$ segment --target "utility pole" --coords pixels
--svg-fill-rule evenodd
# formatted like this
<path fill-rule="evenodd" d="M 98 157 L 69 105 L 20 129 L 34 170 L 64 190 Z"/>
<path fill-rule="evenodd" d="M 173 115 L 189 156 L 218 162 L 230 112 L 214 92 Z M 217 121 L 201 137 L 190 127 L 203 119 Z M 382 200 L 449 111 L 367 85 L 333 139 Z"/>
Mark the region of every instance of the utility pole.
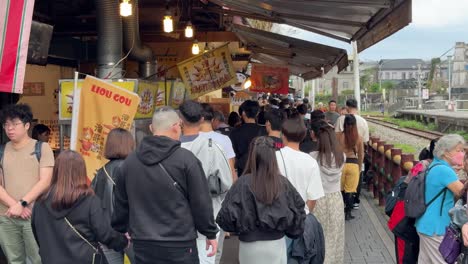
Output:
<path fill-rule="evenodd" d="M 448 61 L 448 100 L 450 105 L 452 100 L 451 95 L 451 73 L 452 75 L 451 70 L 451 60 L 452 56 L 450 54 L 448 57 L 447 55 Z"/>
<path fill-rule="evenodd" d="M 422 93 L 421 76 L 421 63 L 419 63 L 417 64 L 418 70 L 418 99 L 419 97 L 418 104 L 418 109 L 422 109 Z"/>
<path fill-rule="evenodd" d="M 361 104 L 360 85 L 359 66 L 359 56 L 357 46 L 357 42 L 353 40 L 352 44 L 353 48 L 353 59 L 354 79 L 354 95 L 357 102 L 358 110 L 362 109 L 361 108 Z"/>

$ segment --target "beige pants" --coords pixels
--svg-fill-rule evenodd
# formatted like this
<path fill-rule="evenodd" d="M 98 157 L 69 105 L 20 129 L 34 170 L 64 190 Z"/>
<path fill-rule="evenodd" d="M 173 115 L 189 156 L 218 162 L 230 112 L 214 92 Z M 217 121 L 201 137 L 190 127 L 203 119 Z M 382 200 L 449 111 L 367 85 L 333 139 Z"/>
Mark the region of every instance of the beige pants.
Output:
<path fill-rule="evenodd" d="M 443 236 L 429 236 L 422 234 L 418 232 L 420 239 L 420 249 L 418 259 L 418 263 L 427 264 L 444 264 L 446 263 L 439 251 L 439 247 L 443 239 Z"/>

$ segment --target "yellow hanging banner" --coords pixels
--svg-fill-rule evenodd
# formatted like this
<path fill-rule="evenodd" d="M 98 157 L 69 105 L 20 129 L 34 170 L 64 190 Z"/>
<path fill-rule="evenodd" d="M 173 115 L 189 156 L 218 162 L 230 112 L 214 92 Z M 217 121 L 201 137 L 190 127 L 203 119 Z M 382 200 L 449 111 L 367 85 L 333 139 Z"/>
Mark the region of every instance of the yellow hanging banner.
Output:
<path fill-rule="evenodd" d="M 236 83 L 237 79 L 228 45 L 224 45 L 220 47 L 184 61 L 178 64 L 179 71 L 188 93 L 191 99 L 197 98 L 207 93 L 218 90 Z"/>
<path fill-rule="evenodd" d="M 73 143 L 72 148 L 82 154 L 87 166 L 87 174 L 90 180 L 94 178 L 96 171 L 108 161 L 103 155 L 105 143 L 109 132 L 115 128 L 123 128 L 129 130 L 131 127 L 139 105 L 140 99 L 137 94 L 102 80 L 93 77 L 87 76 L 81 86 L 80 93 L 78 100 L 78 113 L 76 125 L 71 128 L 76 129 L 72 135 L 76 135 L 75 139 L 71 138 Z"/>

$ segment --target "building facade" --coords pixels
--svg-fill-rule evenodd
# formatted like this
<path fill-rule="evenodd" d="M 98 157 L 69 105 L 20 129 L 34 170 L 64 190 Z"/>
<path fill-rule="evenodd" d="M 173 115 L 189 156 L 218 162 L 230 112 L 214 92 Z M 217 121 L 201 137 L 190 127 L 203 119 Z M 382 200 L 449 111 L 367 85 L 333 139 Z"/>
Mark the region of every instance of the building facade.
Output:
<path fill-rule="evenodd" d="M 462 93 L 463 92 L 468 93 L 468 43 L 461 42 L 457 42 L 455 46 L 453 61 L 452 80 L 452 88 L 457 89 L 453 92 L 458 92 Z M 461 91 L 455 91 L 459 89 Z"/>

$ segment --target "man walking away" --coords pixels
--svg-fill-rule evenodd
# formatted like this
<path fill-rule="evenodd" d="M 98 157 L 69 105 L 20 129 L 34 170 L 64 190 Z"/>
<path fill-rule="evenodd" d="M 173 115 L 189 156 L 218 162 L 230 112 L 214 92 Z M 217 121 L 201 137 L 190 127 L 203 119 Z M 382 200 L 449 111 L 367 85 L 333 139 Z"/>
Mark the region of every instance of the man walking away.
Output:
<path fill-rule="evenodd" d="M 231 169 L 225 151 L 230 147 L 230 156 L 235 157 L 231 142 L 228 137 L 215 132 L 200 132 L 201 129 L 206 131 L 211 125 L 211 121 L 205 121 L 205 117 L 210 120 L 212 119 L 212 108 L 208 105 L 203 106 L 198 102 L 187 100 L 182 103 L 179 108 L 179 112 L 183 122 L 183 131 L 184 135 L 181 137 L 182 147 L 191 151 L 201 162 L 206 176 L 209 177 L 217 177 L 218 181 L 221 185 L 222 193 L 212 194 L 212 201 L 214 213 L 213 217 L 216 217 L 219 211 L 226 192 L 231 187 L 233 180 L 233 173 Z M 197 241 L 200 263 L 205 264 L 214 264 L 217 258 L 221 256 L 223 250 L 219 249 L 216 257 L 207 257 L 203 235 L 199 234 Z M 218 244 L 223 244 L 224 238 L 224 233 L 220 232 L 218 239 Z"/>
<path fill-rule="evenodd" d="M 224 114 L 220 111 L 215 111 L 213 116 L 212 125 L 212 129 L 215 131 L 227 136 L 229 136 L 233 128 L 231 127 L 227 124 L 226 123 Z"/>
<path fill-rule="evenodd" d="M 260 107 L 257 101 L 248 100 L 241 104 L 240 109 L 242 109 L 241 119 L 242 118 L 244 122 L 241 126 L 235 129 L 231 133 L 230 138 L 232 142 L 234 150 L 236 154 L 236 164 L 237 174 L 240 176 L 243 172 L 247 161 L 250 142 L 256 137 L 266 135 L 266 131 L 265 128 L 256 124 L 256 118 L 259 112 Z"/>
<path fill-rule="evenodd" d="M 335 126 L 336 122 L 340 116 L 340 114 L 336 111 L 337 107 L 337 104 L 335 100 L 331 100 L 328 105 L 329 105 L 328 111 L 326 112 L 325 113 L 325 117 L 327 122 L 333 126 Z"/>
<path fill-rule="evenodd" d="M 282 110 L 276 109 L 272 109 L 265 113 L 266 125 L 266 129 L 269 137 L 273 139 L 275 146 L 276 149 L 280 149 L 284 147 L 284 144 L 281 138 L 281 127 L 285 119 L 286 119 L 285 114 Z"/>
<path fill-rule="evenodd" d="M 41 143 L 29 137 L 28 133 L 33 117 L 30 107 L 24 104 L 6 106 L 2 113 L 1 122 L 6 134 L 10 141 L 5 145 L 0 147 L 0 174 L 1 178 L 0 195 L 0 244 L 10 264 L 25 264 L 27 257 L 34 264 L 41 263 L 38 246 L 33 235 L 31 227 L 31 216 L 33 203 L 43 192 L 49 188 L 54 162 L 54 155 L 48 143 Z"/>
<path fill-rule="evenodd" d="M 122 233 L 129 232 L 133 240 L 136 262 L 140 264 L 186 264 L 199 263 L 196 241 L 197 231 L 206 236 L 206 248 L 212 247 L 209 256 L 214 256 L 217 249 L 216 235 L 218 230 L 214 221 L 212 204 L 204 171 L 200 161 L 189 151 L 180 147 L 181 121 L 177 113 L 171 107 L 161 107 L 155 111 L 150 129 L 154 135 L 145 137 L 136 151 L 128 156 L 116 173 L 115 207 L 112 222 L 113 228 Z"/>

